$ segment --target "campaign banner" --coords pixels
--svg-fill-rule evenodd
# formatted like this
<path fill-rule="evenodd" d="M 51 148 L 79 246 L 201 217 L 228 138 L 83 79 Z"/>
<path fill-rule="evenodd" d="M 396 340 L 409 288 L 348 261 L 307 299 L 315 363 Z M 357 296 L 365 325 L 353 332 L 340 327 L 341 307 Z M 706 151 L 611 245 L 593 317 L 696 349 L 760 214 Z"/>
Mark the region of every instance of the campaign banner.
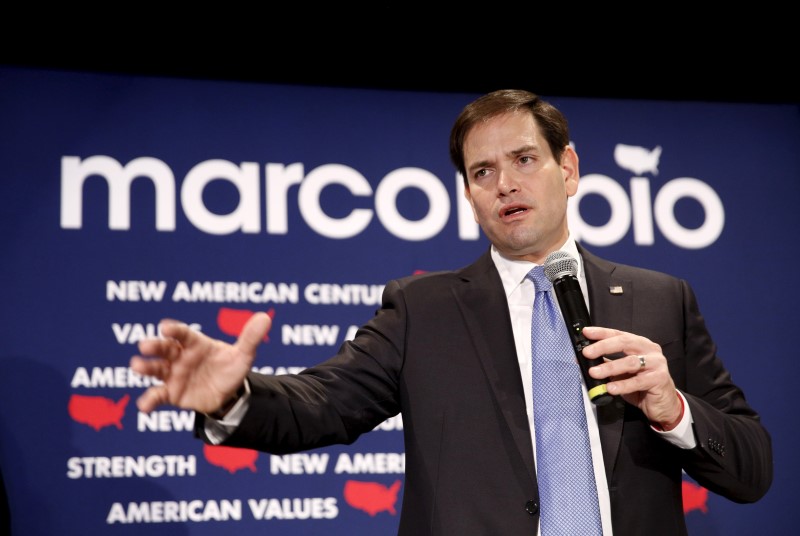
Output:
<path fill-rule="evenodd" d="M 274 324 L 258 350 L 254 368 L 267 374 L 292 374 L 327 358 L 377 311 L 386 281 L 411 274 L 464 267 L 489 247 L 464 199 L 461 179 L 448 159 L 448 137 L 453 120 L 476 94 L 319 87 L 0 67 L 0 221 L 2 225 L 0 387 L 0 463 L 13 535 L 73 534 L 200 535 L 239 533 L 301 535 L 395 534 L 401 510 L 405 467 L 402 417 L 391 418 L 352 444 L 284 455 L 206 445 L 192 436 L 193 412 L 169 406 L 143 415 L 134 401 L 152 382 L 127 366 L 141 338 L 157 336 L 159 319 L 176 318 L 215 338 L 234 342 L 244 322 L 256 311 L 267 311 Z M 793 521 L 791 501 L 799 471 L 792 449 L 799 425 L 791 404 L 793 355 L 787 349 L 790 309 L 800 299 L 791 269 L 798 263 L 794 234 L 799 230 L 800 125 L 798 105 L 595 99 L 542 95 L 565 112 L 580 161 L 581 183 L 569 206 L 570 231 L 586 248 L 608 259 L 671 273 L 690 282 L 725 364 L 773 436 L 776 480 L 766 497 L 755 504 L 737 505 L 684 478 L 684 511 L 691 534 L 786 534 Z"/>

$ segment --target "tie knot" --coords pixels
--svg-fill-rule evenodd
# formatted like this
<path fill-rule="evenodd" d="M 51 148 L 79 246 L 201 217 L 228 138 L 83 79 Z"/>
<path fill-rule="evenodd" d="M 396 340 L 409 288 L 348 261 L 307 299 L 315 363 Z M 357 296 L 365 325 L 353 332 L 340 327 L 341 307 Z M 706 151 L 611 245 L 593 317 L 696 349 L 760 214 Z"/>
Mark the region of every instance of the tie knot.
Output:
<path fill-rule="evenodd" d="M 536 266 L 527 274 L 527 278 L 531 280 L 534 284 L 535 288 L 537 292 L 549 292 L 552 287 L 552 284 L 549 279 L 545 276 L 543 266 Z"/>

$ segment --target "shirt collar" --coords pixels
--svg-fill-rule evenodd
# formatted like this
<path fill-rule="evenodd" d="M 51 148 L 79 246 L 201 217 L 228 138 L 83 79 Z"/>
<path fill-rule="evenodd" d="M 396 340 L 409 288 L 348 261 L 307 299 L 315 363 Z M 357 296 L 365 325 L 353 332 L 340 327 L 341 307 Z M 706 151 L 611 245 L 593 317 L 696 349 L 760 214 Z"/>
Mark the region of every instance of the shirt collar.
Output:
<path fill-rule="evenodd" d="M 491 249 L 492 259 L 499 273 L 507 298 L 526 280 L 526 276 L 533 266 L 538 264 L 528 261 L 512 259 L 504 256 L 492 244 Z M 571 234 L 559 250 L 569 254 L 578 261 L 578 279 L 583 280 L 583 268 L 582 259 L 578 252 L 576 243 Z"/>

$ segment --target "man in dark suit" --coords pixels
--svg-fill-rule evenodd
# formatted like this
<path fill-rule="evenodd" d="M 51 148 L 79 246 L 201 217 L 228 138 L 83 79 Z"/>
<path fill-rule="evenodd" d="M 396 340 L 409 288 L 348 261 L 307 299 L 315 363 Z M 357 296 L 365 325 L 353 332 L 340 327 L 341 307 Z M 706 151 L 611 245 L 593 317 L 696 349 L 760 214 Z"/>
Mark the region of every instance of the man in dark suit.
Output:
<path fill-rule="evenodd" d="M 689 284 L 669 275 L 606 261 L 593 255 L 569 236 L 566 201 L 578 191 L 579 160 L 569 141 L 567 121 L 558 110 L 529 92 L 508 90 L 491 93 L 466 106 L 451 131 L 451 159 L 464 177 L 467 200 L 492 247 L 473 264 L 460 270 L 419 275 L 388 282 L 380 310 L 332 358 L 297 375 L 265 376 L 250 371 L 257 347 L 271 323 L 265 313 L 254 315 L 234 345 L 211 339 L 178 322 L 162 322 L 164 338 L 141 341 L 141 355 L 131 360 L 133 370 L 165 380 L 139 397 L 138 409 L 147 412 L 164 403 L 198 411 L 195 433 L 206 441 L 282 454 L 353 441 L 390 417 L 402 412 L 406 460 L 405 485 L 399 533 L 410 535 L 535 535 L 539 529 L 540 499 L 534 451 L 535 424 L 532 409 L 530 319 L 534 289 L 524 274 L 554 251 L 561 250 L 578 260 L 578 274 L 594 323 L 583 334 L 594 342 L 583 350 L 584 357 L 595 360 L 590 375 L 606 380 L 612 403 L 597 407 L 584 400 L 604 534 L 685 535 L 681 490 L 682 470 L 711 491 L 737 502 L 756 502 L 770 489 L 773 468 L 770 436 L 720 361 Z"/>

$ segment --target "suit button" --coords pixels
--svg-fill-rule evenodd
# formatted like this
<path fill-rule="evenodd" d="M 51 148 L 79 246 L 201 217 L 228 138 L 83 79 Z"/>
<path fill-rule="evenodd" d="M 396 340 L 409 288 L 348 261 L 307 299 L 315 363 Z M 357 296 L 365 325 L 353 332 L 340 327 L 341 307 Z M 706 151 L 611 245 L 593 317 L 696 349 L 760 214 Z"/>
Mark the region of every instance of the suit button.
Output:
<path fill-rule="evenodd" d="M 721 456 L 724 456 L 725 452 L 725 445 L 721 442 L 713 438 L 709 438 L 707 443 L 710 449 Z"/>
<path fill-rule="evenodd" d="M 539 509 L 539 507 L 538 503 L 534 500 L 530 500 L 526 502 L 525 509 L 530 515 L 534 515 L 538 513 Z"/>

